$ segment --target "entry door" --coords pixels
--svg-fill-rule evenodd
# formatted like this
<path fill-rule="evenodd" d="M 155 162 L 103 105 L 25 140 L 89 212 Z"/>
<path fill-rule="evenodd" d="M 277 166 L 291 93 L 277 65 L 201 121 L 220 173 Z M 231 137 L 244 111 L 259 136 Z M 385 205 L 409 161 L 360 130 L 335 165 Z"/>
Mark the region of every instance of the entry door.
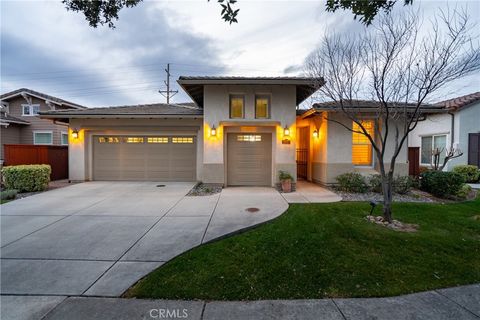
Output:
<path fill-rule="evenodd" d="M 244 133 L 230 133 L 227 137 L 227 185 L 232 186 L 271 186 L 272 182 L 272 134 L 262 133 L 263 134 L 255 133 L 250 134 Z"/>

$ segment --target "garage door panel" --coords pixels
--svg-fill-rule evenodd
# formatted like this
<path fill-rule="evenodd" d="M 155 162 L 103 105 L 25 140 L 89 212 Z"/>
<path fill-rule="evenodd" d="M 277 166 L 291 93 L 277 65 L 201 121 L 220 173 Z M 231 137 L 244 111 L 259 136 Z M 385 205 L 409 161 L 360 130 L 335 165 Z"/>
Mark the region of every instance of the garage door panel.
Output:
<path fill-rule="evenodd" d="M 144 136 L 122 136 L 118 139 L 109 139 L 106 136 L 101 144 L 99 137 L 94 136 L 93 151 L 93 176 L 94 180 L 131 180 L 164 181 L 196 181 L 196 140 L 192 137 L 184 138 L 175 136 L 175 141 L 179 141 L 184 143 L 172 143 L 174 137 L 153 138 Z M 141 143 L 128 143 L 124 141 L 138 141 Z M 120 141 L 120 143 L 109 143 L 109 141 Z"/>
<path fill-rule="evenodd" d="M 227 184 L 232 186 L 239 185 L 254 185 L 258 186 L 271 185 L 272 140 L 272 134 L 232 134 L 228 134 L 227 157 Z"/>

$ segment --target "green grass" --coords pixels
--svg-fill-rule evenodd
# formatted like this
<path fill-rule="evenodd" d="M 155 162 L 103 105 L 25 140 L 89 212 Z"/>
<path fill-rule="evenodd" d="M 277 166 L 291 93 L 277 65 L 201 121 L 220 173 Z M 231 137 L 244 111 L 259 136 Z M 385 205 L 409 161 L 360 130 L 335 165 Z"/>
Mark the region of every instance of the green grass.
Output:
<path fill-rule="evenodd" d="M 367 222 L 364 218 L 370 207 L 367 203 L 301 204 L 291 205 L 288 211 L 277 219 L 248 232 L 196 248 L 170 261 L 147 276 L 128 291 L 125 296 L 143 298 L 234 300 L 389 296 L 446 287 L 480 282 L 480 200 L 453 204 L 394 204 L 394 218 L 409 223 L 419 224 L 419 231 L 415 233 L 396 232 Z"/>

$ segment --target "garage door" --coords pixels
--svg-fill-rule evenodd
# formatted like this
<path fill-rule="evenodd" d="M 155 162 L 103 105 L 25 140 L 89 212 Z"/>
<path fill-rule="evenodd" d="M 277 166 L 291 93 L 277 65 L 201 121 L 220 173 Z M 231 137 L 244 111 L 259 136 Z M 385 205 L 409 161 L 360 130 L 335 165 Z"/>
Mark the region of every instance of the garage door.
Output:
<path fill-rule="evenodd" d="M 271 168 L 272 156 L 272 134 L 236 134 L 228 133 L 227 158 L 227 184 L 231 186 L 270 186 L 272 179 L 272 172 Z"/>
<path fill-rule="evenodd" d="M 93 136 L 93 180 L 131 180 L 160 181 L 196 181 L 196 141 L 195 137 L 189 136 Z"/>

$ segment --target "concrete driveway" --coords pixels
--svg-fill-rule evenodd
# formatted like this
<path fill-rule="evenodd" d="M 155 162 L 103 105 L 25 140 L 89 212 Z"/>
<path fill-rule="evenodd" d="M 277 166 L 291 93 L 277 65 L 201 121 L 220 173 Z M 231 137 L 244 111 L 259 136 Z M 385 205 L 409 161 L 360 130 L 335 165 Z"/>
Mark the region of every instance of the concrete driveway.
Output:
<path fill-rule="evenodd" d="M 194 184 L 190 183 L 164 183 L 164 187 L 156 187 L 162 183 L 146 182 L 88 182 L 50 191 L 1 205 L 1 295 L 111 296 L 119 296 L 130 286 L 151 271 L 177 255 L 200 244 L 241 229 L 247 228 L 278 216 L 288 208 L 288 204 L 278 192 L 271 188 L 229 188 L 216 195 L 195 197 L 185 196 Z M 246 208 L 258 208 L 251 212 Z"/>

